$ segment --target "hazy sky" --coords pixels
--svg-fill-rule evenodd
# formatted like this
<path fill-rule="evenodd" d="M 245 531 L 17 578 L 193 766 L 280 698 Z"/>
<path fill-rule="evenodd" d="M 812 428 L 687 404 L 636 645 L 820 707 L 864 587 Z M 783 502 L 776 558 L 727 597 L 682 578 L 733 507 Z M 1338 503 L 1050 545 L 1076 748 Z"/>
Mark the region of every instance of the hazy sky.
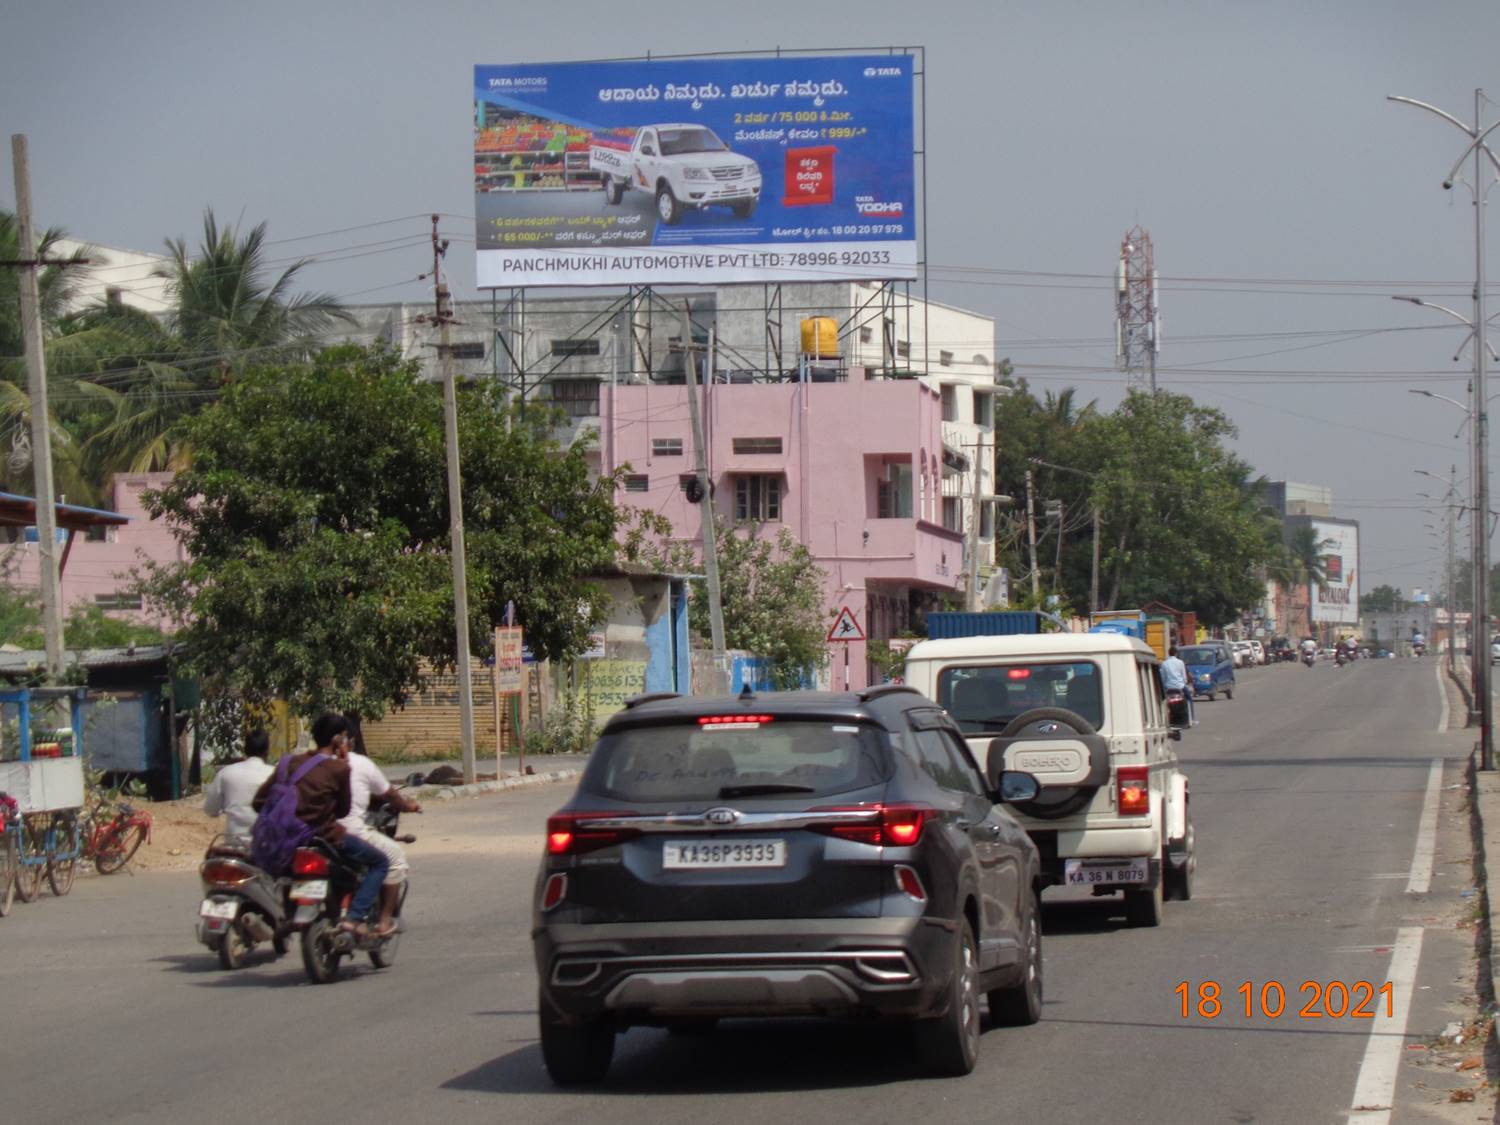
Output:
<path fill-rule="evenodd" d="M 1388 93 L 1418 97 L 1472 122 L 1476 86 L 1500 101 L 1500 5 L 1494 0 L 1137 3 L 1054 0 L 811 5 L 804 0 L 710 5 L 347 0 L 97 3 L 3 0 L 0 133 L 28 133 L 38 220 L 85 240 L 155 251 L 169 234 L 195 241 L 205 205 L 227 220 L 268 221 L 277 254 L 328 258 L 305 271 L 306 283 L 356 302 L 423 298 L 428 212 L 443 213 L 456 295 L 473 297 L 472 66 L 482 64 L 718 51 L 923 45 L 927 54 L 928 246 L 933 296 L 995 317 L 999 348 L 1038 389 L 1069 386 L 1109 407 L 1122 391 L 1113 367 L 1112 272 L 1124 231 L 1139 223 L 1154 239 L 1165 330 L 1159 383 L 1224 409 L 1241 428 L 1237 448 L 1264 475 L 1332 486 L 1338 514 L 1362 521 L 1361 585 L 1433 586 L 1441 555 L 1416 492 L 1443 490 L 1414 469 L 1471 476 L 1461 410 L 1407 393 L 1418 386 L 1464 401 L 1470 361 L 1451 362 L 1466 328 L 1388 297 L 1413 291 L 1472 316 L 1473 211 L 1467 189 L 1440 187 L 1467 138 L 1435 116 L 1385 101 Z M 1500 313 L 1500 228 L 1489 235 L 1492 310 Z M 14 205 L 9 171 L 0 184 L 0 206 Z"/>

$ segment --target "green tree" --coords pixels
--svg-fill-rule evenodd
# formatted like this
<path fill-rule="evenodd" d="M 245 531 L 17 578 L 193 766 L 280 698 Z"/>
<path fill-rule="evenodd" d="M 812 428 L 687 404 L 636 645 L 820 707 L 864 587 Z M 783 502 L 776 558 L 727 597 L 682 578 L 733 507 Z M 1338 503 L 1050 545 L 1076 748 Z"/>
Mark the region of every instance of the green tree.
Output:
<path fill-rule="evenodd" d="M 377 717 L 423 684 L 423 660 L 440 669 L 453 667 L 453 627 L 441 388 L 421 378 L 416 364 L 386 351 L 345 345 L 306 362 L 245 371 L 205 411 L 184 423 L 183 434 L 195 451 L 192 464 L 146 501 L 153 516 L 167 516 L 190 562 L 155 570 L 143 585 L 149 600 L 183 622 L 188 667 L 208 684 L 257 705 L 278 696 L 304 713 L 331 707 Z M 552 418 L 535 409 L 518 418 L 489 386 L 462 386 L 459 392 L 471 642 L 476 653 L 490 650 L 491 626 L 512 599 L 531 646 L 540 656 L 565 659 L 585 648 L 590 628 L 602 619 L 607 594 L 585 578 L 616 558 L 615 478 L 591 482 L 585 448 L 559 448 L 549 435 Z"/>
<path fill-rule="evenodd" d="M 1380 585 L 1360 598 L 1359 607 L 1361 612 L 1399 612 L 1404 610 L 1408 604 L 1398 588 L 1388 585 Z"/>
<path fill-rule="evenodd" d="M 1105 607 L 1134 606 L 1158 599 L 1194 613 L 1207 625 L 1227 624 L 1262 595 L 1266 562 L 1271 558 L 1260 481 L 1253 479 L 1248 465 L 1224 447 L 1236 431 L 1226 415 L 1177 394 L 1131 392 L 1116 410 L 1083 426 L 1068 447 L 1069 465 L 1092 472 L 1089 500 L 1101 513 L 1101 602 Z M 1072 551 L 1070 590 L 1085 588 L 1079 575 L 1086 572 L 1080 543 Z"/>
<path fill-rule="evenodd" d="M 774 537 L 763 536 L 759 527 L 751 524 L 742 535 L 721 528 L 718 540 L 718 563 L 726 645 L 767 661 L 769 678 L 779 691 L 800 686 L 804 674 L 821 666 L 827 658 L 826 638 L 830 622 L 824 616 L 823 584 L 827 574 L 817 566 L 808 548 L 783 527 Z M 690 624 L 703 639 L 711 635 L 707 597 L 695 586 L 690 604 Z M 682 568 L 698 569 L 689 549 L 679 546 L 672 564 Z"/>
<path fill-rule="evenodd" d="M 331 294 L 294 292 L 295 280 L 308 263 L 300 259 L 273 276 L 266 252 L 267 225 L 262 221 L 242 236 L 236 228 L 221 226 L 210 208 L 205 213 L 200 244 L 192 254 L 185 239 L 167 239 L 169 262 L 153 272 L 166 281 L 172 307 L 163 321 L 118 304 L 106 304 L 83 317 L 72 363 L 86 370 L 92 357 L 100 357 L 89 380 L 109 390 L 108 404 L 89 434 L 86 451 L 90 468 L 101 481 L 118 471 L 179 470 L 192 455 L 182 423 L 202 410 L 232 379 L 249 368 L 309 358 L 329 330 L 352 319 Z"/>

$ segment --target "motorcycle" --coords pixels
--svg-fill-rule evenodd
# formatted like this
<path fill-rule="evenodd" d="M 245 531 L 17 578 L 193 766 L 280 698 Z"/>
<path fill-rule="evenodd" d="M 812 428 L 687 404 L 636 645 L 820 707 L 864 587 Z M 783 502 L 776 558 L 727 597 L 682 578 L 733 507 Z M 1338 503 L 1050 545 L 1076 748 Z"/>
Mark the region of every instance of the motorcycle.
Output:
<path fill-rule="evenodd" d="M 1421 642 L 1415 642 L 1412 647 L 1413 655 L 1416 657 L 1421 657 L 1425 651 L 1425 643 Z"/>
<path fill-rule="evenodd" d="M 199 869 L 204 894 L 196 930 L 198 940 L 217 955 L 221 968 L 227 971 L 237 970 L 257 944 L 269 942 L 278 957 L 286 952 L 292 927 L 288 902 L 289 880 L 269 874 L 251 862 L 249 840 L 220 836 L 211 841 Z"/>
<path fill-rule="evenodd" d="M 396 931 L 384 937 L 341 929 L 339 924 L 352 898 L 364 869 L 346 862 L 334 847 L 319 839 L 310 846 L 297 849 L 293 856 L 290 900 L 296 907 L 292 926 L 301 932 L 301 949 L 304 968 L 309 980 L 318 984 L 332 982 L 338 976 L 341 960 L 363 951 L 377 970 L 394 964 L 404 924 L 401 917 L 409 883 L 402 882 L 394 915 Z M 415 835 L 396 835 L 400 816 L 388 803 L 372 807 L 365 818 L 372 827 L 400 843 L 415 843 Z"/>
<path fill-rule="evenodd" d="M 1168 688 L 1165 692 L 1165 699 L 1170 726 L 1176 728 L 1186 728 L 1191 726 L 1191 716 L 1188 698 L 1184 690 L 1177 688 Z"/>
<path fill-rule="evenodd" d="M 1314 666 L 1315 660 L 1315 654 L 1311 652 L 1305 652 L 1302 657 L 1302 662 L 1306 667 L 1311 668 Z"/>
<path fill-rule="evenodd" d="M 1350 658 L 1344 650 L 1340 649 L 1335 653 L 1335 666 L 1342 667 L 1348 662 Z"/>

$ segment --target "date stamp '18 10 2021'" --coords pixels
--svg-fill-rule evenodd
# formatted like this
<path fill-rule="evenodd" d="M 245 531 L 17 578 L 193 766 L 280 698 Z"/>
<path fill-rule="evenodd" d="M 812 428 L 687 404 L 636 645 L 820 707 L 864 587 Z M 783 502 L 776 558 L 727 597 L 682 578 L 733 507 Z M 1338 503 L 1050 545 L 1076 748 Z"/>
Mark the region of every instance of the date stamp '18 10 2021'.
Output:
<path fill-rule="evenodd" d="M 1243 1013 L 1244 1018 L 1353 1019 L 1372 1019 L 1382 1011 L 1388 1018 L 1394 1014 L 1394 989 L 1391 981 L 1376 984 L 1366 980 L 1349 981 L 1335 980 L 1326 982 L 1306 980 L 1294 986 L 1272 980 L 1261 983 L 1248 980 L 1229 990 L 1213 979 L 1196 983 L 1182 980 L 1173 991 L 1180 1001 L 1180 1018 L 1216 1019 L 1227 1012 Z"/>

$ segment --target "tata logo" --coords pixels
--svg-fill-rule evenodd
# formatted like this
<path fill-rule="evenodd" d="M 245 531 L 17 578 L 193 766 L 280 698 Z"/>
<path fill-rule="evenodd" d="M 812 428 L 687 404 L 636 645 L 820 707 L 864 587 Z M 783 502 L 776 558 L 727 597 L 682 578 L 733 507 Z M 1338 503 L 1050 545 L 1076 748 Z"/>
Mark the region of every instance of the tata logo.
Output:
<path fill-rule="evenodd" d="M 901 67 L 866 67 L 863 72 L 864 77 L 898 77 L 902 75 L 903 71 Z"/>
<path fill-rule="evenodd" d="M 710 824 L 726 826 L 736 823 L 740 818 L 740 813 L 734 809 L 721 807 L 708 810 L 704 815 L 704 819 Z"/>

